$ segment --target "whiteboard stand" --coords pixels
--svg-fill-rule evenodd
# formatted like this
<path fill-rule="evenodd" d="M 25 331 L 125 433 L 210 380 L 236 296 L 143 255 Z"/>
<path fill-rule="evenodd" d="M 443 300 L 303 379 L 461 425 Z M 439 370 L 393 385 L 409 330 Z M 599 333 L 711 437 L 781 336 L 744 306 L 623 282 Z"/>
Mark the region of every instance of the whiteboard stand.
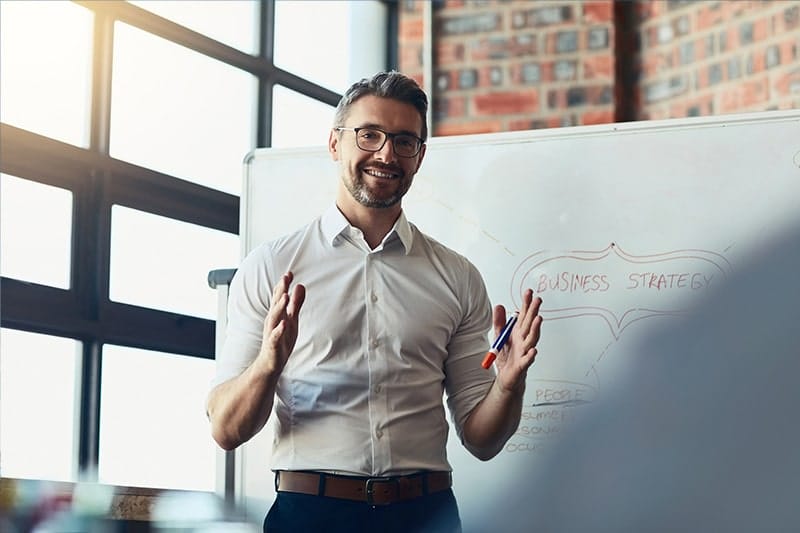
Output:
<path fill-rule="evenodd" d="M 228 452 L 217 447 L 216 459 L 215 493 L 223 499 L 227 507 L 237 509 L 243 507 L 244 497 L 244 484 L 242 452 L 241 447 Z M 223 346 L 227 321 L 227 303 L 230 283 L 236 271 L 235 269 L 219 269 L 208 272 L 208 285 L 217 291 L 217 303 L 218 307 L 216 325 L 215 356 L 220 353 Z"/>

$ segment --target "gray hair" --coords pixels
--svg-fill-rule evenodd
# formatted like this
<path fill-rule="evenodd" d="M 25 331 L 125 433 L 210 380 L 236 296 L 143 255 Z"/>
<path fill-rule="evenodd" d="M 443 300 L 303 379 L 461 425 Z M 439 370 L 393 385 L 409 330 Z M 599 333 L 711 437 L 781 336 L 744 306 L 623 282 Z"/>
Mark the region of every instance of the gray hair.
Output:
<path fill-rule="evenodd" d="M 370 78 L 364 78 L 352 85 L 342 97 L 337 106 L 334 118 L 334 127 L 344 126 L 350 107 L 354 102 L 363 96 L 368 95 L 394 99 L 415 106 L 422 120 L 421 138 L 425 141 L 428 135 L 426 118 L 428 106 L 428 97 L 415 80 L 395 70 L 389 71 L 379 72 Z"/>

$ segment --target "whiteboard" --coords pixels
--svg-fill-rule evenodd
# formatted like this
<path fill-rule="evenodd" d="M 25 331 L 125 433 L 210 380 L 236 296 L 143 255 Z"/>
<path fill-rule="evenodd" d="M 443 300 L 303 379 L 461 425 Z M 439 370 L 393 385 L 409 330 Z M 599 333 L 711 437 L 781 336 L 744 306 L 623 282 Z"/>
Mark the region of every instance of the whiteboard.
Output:
<path fill-rule="evenodd" d="M 477 518 L 485 492 L 501 494 L 509 476 L 533 474 L 545 451 L 579 410 L 624 374 L 631 346 L 646 330 L 683 313 L 693 300 L 728 277 L 756 242 L 794 220 L 800 204 L 800 110 L 643 122 L 430 139 L 424 162 L 403 204 L 409 220 L 429 235 L 469 258 L 484 276 L 491 301 L 515 309 L 523 289 L 531 286 L 542 298 L 543 331 L 537 359 L 529 374 L 520 428 L 496 458 L 483 464 L 466 453 L 452 432 L 447 454 L 454 469 L 454 485 L 466 533 Z M 242 255 L 261 243 L 293 231 L 322 213 L 333 203 L 339 175 L 324 146 L 293 149 L 257 149 L 245 158 L 241 219 Z M 274 495 L 269 474 L 269 428 L 246 447 L 244 468 L 245 492 L 263 513 Z"/>

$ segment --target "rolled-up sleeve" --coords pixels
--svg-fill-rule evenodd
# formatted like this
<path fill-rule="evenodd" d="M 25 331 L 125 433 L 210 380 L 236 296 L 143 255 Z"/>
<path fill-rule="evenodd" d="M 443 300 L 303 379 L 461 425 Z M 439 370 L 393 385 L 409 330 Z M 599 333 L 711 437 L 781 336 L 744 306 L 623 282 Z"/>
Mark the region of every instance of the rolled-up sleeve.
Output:
<path fill-rule="evenodd" d="M 445 365 L 445 386 L 448 404 L 458 437 L 463 443 L 463 427 L 469 414 L 486 395 L 496 376 L 493 371 L 484 369 L 480 364 L 489 346 L 488 334 L 492 323 L 492 307 L 481 275 L 473 265 L 466 260 L 465 275 L 461 278 L 463 282 L 461 289 L 465 306 L 462 322 L 452 337 L 448 346 L 448 355 Z"/>
<path fill-rule="evenodd" d="M 222 349 L 216 359 L 216 372 L 212 387 L 239 375 L 255 360 L 261 347 L 264 321 L 270 306 L 270 299 L 272 291 L 272 277 L 269 248 L 263 244 L 251 252 L 242 262 L 231 282 L 227 307 L 227 326 Z"/>

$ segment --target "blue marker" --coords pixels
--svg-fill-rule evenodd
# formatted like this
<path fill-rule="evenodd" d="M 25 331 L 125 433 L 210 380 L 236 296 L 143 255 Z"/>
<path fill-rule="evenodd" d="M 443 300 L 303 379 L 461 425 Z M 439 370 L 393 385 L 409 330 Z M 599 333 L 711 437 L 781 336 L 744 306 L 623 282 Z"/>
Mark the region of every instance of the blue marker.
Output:
<path fill-rule="evenodd" d="M 515 312 L 507 321 L 504 327 L 496 339 L 487 353 L 482 363 L 482 367 L 485 369 L 489 369 L 493 363 L 496 357 L 507 341 L 518 318 L 518 312 Z"/>

